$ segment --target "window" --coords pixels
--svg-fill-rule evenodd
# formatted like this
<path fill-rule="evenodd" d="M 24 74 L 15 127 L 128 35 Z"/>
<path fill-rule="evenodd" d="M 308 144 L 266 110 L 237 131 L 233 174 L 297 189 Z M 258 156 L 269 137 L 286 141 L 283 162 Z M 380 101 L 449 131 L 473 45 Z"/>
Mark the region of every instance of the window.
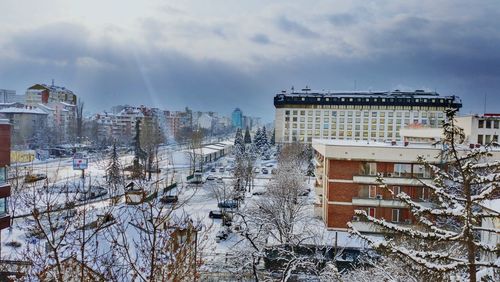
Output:
<path fill-rule="evenodd" d="M 393 186 L 391 190 L 392 190 L 393 195 L 392 198 L 395 199 L 397 198 L 397 196 L 401 191 L 401 190 L 400 186 Z"/>
<path fill-rule="evenodd" d="M 411 164 L 395 164 L 394 168 L 394 172 L 395 176 L 402 177 L 411 177 Z"/>
<path fill-rule="evenodd" d="M 0 183 L 4 183 L 6 181 L 7 177 L 7 169 L 4 167 L 0 167 Z"/>
<path fill-rule="evenodd" d="M 493 126 L 495 129 L 499 129 L 499 125 L 500 121 L 496 120 L 493 122 Z"/>
<path fill-rule="evenodd" d="M 364 163 L 362 169 L 362 175 L 376 175 L 377 173 L 377 164 L 373 162 L 369 163 Z"/>
<path fill-rule="evenodd" d="M 0 198 L 0 215 L 5 214 L 8 212 L 8 207 L 7 198 Z"/>
<path fill-rule="evenodd" d="M 400 210 L 398 209 L 392 209 L 392 222 L 399 222 L 400 220 Z"/>
<path fill-rule="evenodd" d="M 491 135 L 485 135 L 485 144 L 489 144 L 491 141 Z"/>
<path fill-rule="evenodd" d="M 492 124 L 491 120 L 486 120 L 486 124 L 485 127 L 488 128 L 492 128 Z"/>
<path fill-rule="evenodd" d="M 478 135 L 478 139 L 477 143 L 482 144 L 483 144 L 483 135 Z"/>
<path fill-rule="evenodd" d="M 429 199 L 429 189 L 426 187 L 422 187 L 417 190 L 417 193 L 418 199 L 423 200 L 425 201 Z"/>
<path fill-rule="evenodd" d="M 371 185 L 369 186 L 369 190 L 368 197 L 371 198 L 376 198 L 377 193 L 377 189 L 376 185 Z"/>
<path fill-rule="evenodd" d="M 478 128 L 479 127 L 480 128 L 484 128 L 484 120 L 479 120 Z"/>
<path fill-rule="evenodd" d="M 426 165 L 414 165 L 414 177 L 421 178 L 430 178 L 431 174 L 430 172 L 430 168 L 425 166 Z"/>
<path fill-rule="evenodd" d="M 367 211 L 368 211 L 368 215 L 372 217 L 375 217 L 376 215 L 376 209 L 374 208 L 368 208 Z"/>

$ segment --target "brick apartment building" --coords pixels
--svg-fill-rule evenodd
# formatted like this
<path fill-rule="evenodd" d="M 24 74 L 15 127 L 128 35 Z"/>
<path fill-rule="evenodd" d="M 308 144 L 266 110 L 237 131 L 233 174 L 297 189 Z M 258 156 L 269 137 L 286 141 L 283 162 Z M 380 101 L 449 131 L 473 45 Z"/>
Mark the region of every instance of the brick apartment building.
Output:
<path fill-rule="evenodd" d="M 10 186 L 7 182 L 7 166 L 10 165 L 10 150 L 11 146 L 10 135 L 10 125 L 9 121 L 4 119 L 0 119 L 0 230 L 4 229 L 10 226 L 10 217 L 8 211 L 8 199 L 10 195 Z"/>
<path fill-rule="evenodd" d="M 418 155 L 423 155 L 430 163 L 441 164 L 442 160 L 437 157 L 441 150 L 441 145 L 433 145 L 429 143 L 391 143 L 343 140 L 314 139 L 312 143 L 315 150 L 316 172 L 316 193 L 319 197 L 319 202 L 315 208 L 315 213 L 322 218 L 329 229 L 347 230 L 346 222 L 352 221 L 358 230 L 365 232 L 377 232 L 377 228 L 369 223 L 360 221 L 354 214 L 354 210 L 366 210 L 369 215 L 399 224 L 412 224 L 414 220 L 407 206 L 401 201 L 396 198 L 386 189 L 381 187 L 377 181 L 377 175 L 382 174 L 387 185 L 396 195 L 403 191 L 416 201 L 430 204 L 430 192 L 423 184 L 432 182 L 430 171 L 416 162 Z"/>

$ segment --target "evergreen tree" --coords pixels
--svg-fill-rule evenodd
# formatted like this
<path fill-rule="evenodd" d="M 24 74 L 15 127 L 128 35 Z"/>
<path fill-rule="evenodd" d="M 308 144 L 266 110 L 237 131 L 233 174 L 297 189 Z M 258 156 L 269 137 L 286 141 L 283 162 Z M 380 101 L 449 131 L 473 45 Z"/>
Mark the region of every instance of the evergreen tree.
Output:
<path fill-rule="evenodd" d="M 116 148 L 116 143 L 113 143 L 112 152 L 111 151 L 110 162 L 107 170 L 108 174 L 107 181 L 109 185 L 121 183 L 121 170 L 120 166 L 119 157 Z"/>
<path fill-rule="evenodd" d="M 261 143 L 261 129 L 259 128 L 258 127 L 257 131 L 254 136 L 254 141 L 253 141 L 255 148 L 259 151 L 260 151 Z"/>
<path fill-rule="evenodd" d="M 477 281 L 476 275 L 480 268 L 500 269 L 497 258 L 500 248 L 498 244 L 494 245 L 481 241 L 480 237 L 498 233 L 498 229 L 481 226 L 486 221 L 498 220 L 500 213 L 488 207 L 497 196 L 500 190 L 500 160 L 492 161 L 489 146 L 471 149 L 464 145 L 465 136 L 463 130 L 455 125 L 454 117 L 457 110 L 447 110 L 447 121 L 443 126 L 444 133 L 443 150 L 439 157 L 446 162 L 445 166 L 432 164 L 422 157 L 419 157 L 419 162 L 432 173 L 433 180 L 431 184 L 420 180 L 420 184 L 431 191 L 431 204 L 414 201 L 410 196 L 403 192 L 396 195 L 387 186 L 382 178 L 379 179 L 380 185 L 409 207 L 419 224 L 411 226 L 402 226 L 367 215 L 366 211 L 358 210 L 354 212 L 391 234 L 392 239 L 378 240 L 361 234 L 348 222 L 351 232 L 370 242 L 376 250 L 395 255 L 416 270 L 432 275 L 438 280 L 454 275 L 460 277 L 456 280 Z"/>
<path fill-rule="evenodd" d="M 252 142 L 249 129 L 247 125 L 245 132 L 244 139 L 244 143 L 247 144 L 251 144 Z"/>
<path fill-rule="evenodd" d="M 261 142 L 261 147 L 268 146 L 269 146 L 268 136 L 267 135 L 267 131 L 265 126 L 263 126 L 263 128 L 261 132 L 261 138 L 260 136 Z"/>
<path fill-rule="evenodd" d="M 237 158 L 243 156 L 243 155 L 245 152 L 245 147 L 244 140 L 241 129 L 239 128 L 238 127 L 236 134 L 234 144 L 234 151 L 235 155 Z"/>
<path fill-rule="evenodd" d="M 275 130 L 274 128 L 271 136 L 270 144 L 271 146 L 275 146 Z"/>
<path fill-rule="evenodd" d="M 136 122 L 135 128 L 134 145 L 134 156 L 132 170 L 132 178 L 142 178 L 144 175 L 142 170 L 143 166 L 140 162 L 144 163 L 147 157 L 147 154 L 141 147 L 140 137 L 141 135 L 140 125 L 141 123 L 139 118 Z"/>

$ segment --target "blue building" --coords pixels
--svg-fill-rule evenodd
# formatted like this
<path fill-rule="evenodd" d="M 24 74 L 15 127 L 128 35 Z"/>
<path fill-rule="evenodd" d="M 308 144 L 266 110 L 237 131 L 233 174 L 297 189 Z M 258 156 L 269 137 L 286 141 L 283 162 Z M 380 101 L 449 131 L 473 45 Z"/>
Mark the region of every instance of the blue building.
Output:
<path fill-rule="evenodd" d="M 243 128 L 243 115 L 242 111 L 238 108 L 236 108 L 232 113 L 232 126 L 235 128 Z"/>

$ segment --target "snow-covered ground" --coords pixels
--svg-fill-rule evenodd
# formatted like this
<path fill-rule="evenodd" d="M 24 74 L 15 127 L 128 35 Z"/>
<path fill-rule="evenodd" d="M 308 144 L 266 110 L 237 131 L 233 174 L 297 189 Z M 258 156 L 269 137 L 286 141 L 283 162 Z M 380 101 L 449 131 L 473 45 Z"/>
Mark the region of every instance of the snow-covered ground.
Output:
<path fill-rule="evenodd" d="M 177 173 L 175 178 L 180 186 L 179 201 L 187 201 L 184 205 L 174 213 L 187 215 L 202 226 L 198 244 L 202 246 L 201 255 L 205 263 L 210 264 L 222 262 L 244 238 L 235 232 L 230 233 L 226 240 L 216 240 L 216 234 L 223 228 L 221 219 L 215 219 L 209 218 L 209 212 L 219 210 L 217 198 L 214 194 L 213 185 L 221 178 L 225 185 L 229 187 L 233 184 L 233 174 L 226 169 L 221 173 L 220 167 L 229 168 L 234 160 L 230 157 L 225 157 L 210 165 L 216 168 L 215 172 L 209 170 L 204 173 L 204 180 L 209 175 L 215 176 L 215 180 L 207 180 L 201 185 L 188 185 L 185 180 L 188 173 L 189 159 L 182 151 L 178 150 L 169 152 L 165 151 L 161 153 L 159 166 L 163 171 L 159 174 L 154 174 L 154 180 L 170 178 L 173 170 Z M 347 232 L 328 231 L 321 220 L 314 217 L 313 205 L 316 199 L 314 192 L 313 181 L 304 181 L 309 187 L 311 192 L 307 195 L 307 201 L 306 211 L 311 219 L 308 223 L 318 238 L 310 238 L 311 242 L 340 247 L 361 248 L 367 246 L 359 239 L 351 237 Z M 44 244 L 43 240 L 36 240 L 27 235 L 26 231 L 33 222 L 24 218 L 15 219 L 12 228 L 3 230 L 1 235 L 2 243 L 1 254 L 2 258 L 21 259 L 23 251 L 31 244 Z M 70 184 L 76 186 L 81 184 L 80 171 L 73 171 L 71 160 L 63 160 L 59 162 L 48 162 L 33 164 L 30 169 L 35 173 L 46 173 L 50 182 L 59 185 Z M 258 191 L 265 193 L 272 177 L 271 170 L 277 166 L 276 160 L 267 160 L 263 161 L 259 159 L 254 166 L 260 169 L 255 178 L 253 191 L 245 193 L 245 198 L 239 209 L 243 212 L 254 204 L 256 200 L 266 195 L 253 194 Z M 94 158 L 86 172 L 86 180 L 92 179 L 92 185 L 104 185 L 105 169 L 109 161 L 107 158 Z M 96 219 L 97 215 L 101 215 L 110 210 L 110 201 L 103 198 L 90 204 L 92 212 L 89 216 L 89 220 Z M 130 208 L 123 201 L 113 208 L 115 217 L 130 215 Z M 52 191 L 58 203 L 63 204 L 67 198 L 65 194 Z M 25 207 L 20 206 L 16 211 L 16 215 L 28 214 L 29 210 Z M 121 164 L 130 163 L 132 159 L 132 155 L 121 156 Z M 32 189 L 43 189 L 43 180 L 30 187 Z M 7 246 L 8 242 L 17 242 L 22 245 L 18 247 Z M 260 170 L 266 167 L 270 173 L 265 174 Z M 110 245 L 103 242 L 99 248 L 104 248 Z M 30 193 L 31 189 L 27 189 L 19 193 Z M 137 236 L 130 233 L 131 237 Z"/>

